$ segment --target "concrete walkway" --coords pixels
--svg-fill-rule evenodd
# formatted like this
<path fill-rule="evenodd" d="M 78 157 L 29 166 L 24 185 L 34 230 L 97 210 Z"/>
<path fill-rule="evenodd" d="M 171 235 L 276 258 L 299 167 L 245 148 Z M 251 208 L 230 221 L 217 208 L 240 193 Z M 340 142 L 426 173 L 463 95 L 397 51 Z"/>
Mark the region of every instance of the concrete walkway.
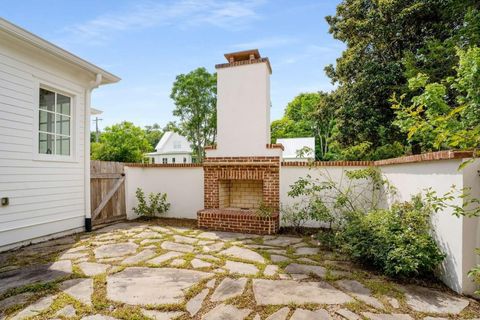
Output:
<path fill-rule="evenodd" d="M 266 319 L 270 320 L 335 319 L 475 319 L 480 313 L 480 304 L 474 300 L 456 295 L 438 285 L 436 290 L 412 285 L 400 285 L 381 276 L 365 271 L 334 252 L 322 251 L 312 239 L 286 236 L 260 236 L 208 231 L 143 223 L 122 223 L 99 230 L 93 233 L 76 235 L 33 245 L 17 250 L 0 254 L 0 319 L 219 319 Z"/>

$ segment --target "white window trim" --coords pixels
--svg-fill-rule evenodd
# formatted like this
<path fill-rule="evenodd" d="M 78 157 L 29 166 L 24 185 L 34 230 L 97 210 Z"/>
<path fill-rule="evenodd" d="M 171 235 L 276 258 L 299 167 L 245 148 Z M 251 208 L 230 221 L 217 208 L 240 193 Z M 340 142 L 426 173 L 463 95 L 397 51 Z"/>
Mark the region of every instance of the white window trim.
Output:
<path fill-rule="evenodd" d="M 41 79 L 35 79 L 35 83 L 33 87 L 33 104 L 34 114 L 33 119 L 34 123 L 33 142 L 32 159 L 38 161 L 63 162 L 79 162 L 79 139 L 78 130 L 80 123 L 80 114 L 78 106 L 78 100 L 79 92 L 72 91 L 72 89 L 66 88 L 64 86 Z M 71 109 L 70 155 L 43 154 L 39 153 L 39 93 L 41 88 L 65 95 L 71 98 Z"/>

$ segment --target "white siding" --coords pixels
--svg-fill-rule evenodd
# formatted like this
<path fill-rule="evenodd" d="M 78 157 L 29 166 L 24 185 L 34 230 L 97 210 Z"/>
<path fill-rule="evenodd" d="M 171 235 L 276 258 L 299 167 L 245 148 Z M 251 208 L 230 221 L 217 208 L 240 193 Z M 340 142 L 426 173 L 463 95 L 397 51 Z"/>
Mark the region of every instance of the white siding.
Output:
<path fill-rule="evenodd" d="M 32 239 L 75 230 L 83 227 L 85 214 L 84 175 L 84 126 L 85 94 L 88 80 L 83 72 L 39 52 L 34 48 L 27 48 L 16 40 L 0 32 L 0 197 L 9 197 L 10 205 L 0 207 L 0 248 Z M 74 94 L 73 105 L 72 134 L 73 156 L 71 161 L 39 161 L 37 155 L 37 99 L 39 83 Z"/>

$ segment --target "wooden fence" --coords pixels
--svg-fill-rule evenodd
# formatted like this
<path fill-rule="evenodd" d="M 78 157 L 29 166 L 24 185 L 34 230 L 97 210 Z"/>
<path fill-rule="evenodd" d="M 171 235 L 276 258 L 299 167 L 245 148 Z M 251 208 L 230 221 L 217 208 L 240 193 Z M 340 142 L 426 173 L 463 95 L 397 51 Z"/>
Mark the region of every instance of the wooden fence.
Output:
<path fill-rule="evenodd" d="M 125 188 L 125 181 L 124 164 L 119 162 L 111 162 L 91 160 L 91 167 L 90 179 L 91 189 L 91 195 L 92 225 L 96 226 L 121 220 L 126 219 Z"/>

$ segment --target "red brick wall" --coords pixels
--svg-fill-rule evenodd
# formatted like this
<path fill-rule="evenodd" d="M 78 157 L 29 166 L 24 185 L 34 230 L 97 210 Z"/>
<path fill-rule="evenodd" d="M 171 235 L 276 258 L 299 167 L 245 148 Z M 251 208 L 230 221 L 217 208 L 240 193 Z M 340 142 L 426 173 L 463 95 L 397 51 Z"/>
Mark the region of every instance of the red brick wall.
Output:
<path fill-rule="evenodd" d="M 263 203 L 277 212 L 279 208 L 279 181 L 280 157 L 207 157 L 204 162 L 204 199 L 205 209 L 219 208 L 219 180 L 259 180 L 263 181 Z"/>
<path fill-rule="evenodd" d="M 237 232 L 259 234 L 265 235 L 278 233 L 279 228 L 279 216 L 278 212 L 272 214 L 272 216 L 267 218 L 262 218 L 257 216 L 254 211 L 211 209 L 206 209 L 204 210 L 200 210 L 197 214 L 197 222 L 199 228 L 210 229 L 220 231 Z"/>

